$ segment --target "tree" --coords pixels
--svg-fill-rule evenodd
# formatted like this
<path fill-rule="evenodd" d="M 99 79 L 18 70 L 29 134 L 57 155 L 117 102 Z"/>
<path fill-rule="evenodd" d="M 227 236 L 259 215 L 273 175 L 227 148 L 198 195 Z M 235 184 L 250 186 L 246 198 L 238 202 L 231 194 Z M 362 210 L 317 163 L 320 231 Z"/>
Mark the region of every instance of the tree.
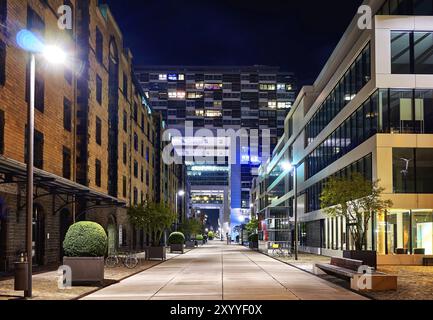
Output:
<path fill-rule="evenodd" d="M 333 177 L 326 183 L 321 196 L 321 206 L 324 212 L 330 217 L 344 217 L 355 245 L 356 250 L 364 250 L 366 247 L 368 228 L 368 224 L 375 212 L 386 211 L 393 206 L 392 200 L 383 200 L 381 194 L 385 190 L 379 186 L 379 181 L 372 182 L 359 173 L 355 173 L 350 178 L 341 178 Z"/>
<path fill-rule="evenodd" d="M 128 214 L 129 220 L 132 225 L 136 227 L 144 230 L 145 234 L 149 236 L 151 240 L 152 246 L 158 246 L 165 230 L 170 227 L 176 220 L 176 215 L 166 204 L 162 203 L 156 203 L 150 202 L 145 205 L 141 204 L 128 209 Z"/>
<path fill-rule="evenodd" d="M 252 218 L 248 224 L 246 225 L 246 229 L 249 235 L 254 234 L 256 234 L 258 230 L 259 226 L 259 221 L 254 217 L 252 217 Z"/>
<path fill-rule="evenodd" d="M 192 236 L 200 233 L 202 229 L 202 227 L 201 223 L 197 219 L 191 218 L 186 220 L 181 224 L 180 229 L 189 239 Z"/>

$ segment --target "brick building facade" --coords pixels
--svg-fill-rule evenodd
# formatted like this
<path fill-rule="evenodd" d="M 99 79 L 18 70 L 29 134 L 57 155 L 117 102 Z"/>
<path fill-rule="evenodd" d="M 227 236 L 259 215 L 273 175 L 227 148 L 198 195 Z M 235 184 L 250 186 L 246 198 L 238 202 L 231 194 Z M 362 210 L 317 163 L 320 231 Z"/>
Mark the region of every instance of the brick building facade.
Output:
<path fill-rule="evenodd" d="M 166 185 L 166 175 L 154 175 L 162 170 L 158 161 L 160 149 L 156 140 L 160 138 L 161 119 L 154 115 L 133 73 L 131 52 L 124 47 L 121 31 L 107 6 L 98 4 L 98 0 L 0 0 L 0 271 L 10 269 L 18 254 L 25 250 L 25 224 L 26 220 L 25 187 L 26 128 L 28 104 L 28 75 L 29 55 L 17 46 L 15 36 L 22 29 L 30 29 L 46 43 L 55 43 L 65 49 L 71 57 L 65 66 L 51 66 L 41 57 L 37 57 L 35 136 L 35 202 L 33 231 L 34 245 L 34 263 L 39 266 L 57 264 L 61 261 L 62 253 L 61 243 L 70 224 L 75 220 L 92 220 L 101 223 L 109 235 L 110 249 L 120 246 L 139 249 L 146 243 L 142 233 L 129 227 L 126 211 L 127 206 L 147 200 L 161 200 L 160 194 L 156 193 L 156 185 Z M 58 28 L 58 9 L 63 3 L 73 8 L 74 24 L 73 30 L 62 30 Z M 172 174 L 167 184 L 174 186 L 170 191 L 176 194 L 179 187 L 178 175 Z M 174 209 L 176 196 L 167 194 Z M 173 172 L 179 171 L 176 167 L 170 167 Z"/>

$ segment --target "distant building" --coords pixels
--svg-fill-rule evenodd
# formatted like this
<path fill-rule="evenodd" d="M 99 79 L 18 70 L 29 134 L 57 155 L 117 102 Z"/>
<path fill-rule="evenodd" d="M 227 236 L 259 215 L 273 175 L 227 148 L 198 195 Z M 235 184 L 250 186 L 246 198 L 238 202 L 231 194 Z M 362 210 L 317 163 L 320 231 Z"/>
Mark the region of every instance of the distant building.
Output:
<path fill-rule="evenodd" d="M 187 122 L 193 124 L 195 133 L 201 129 L 209 129 L 215 133 L 219 129 L 232 129 L 236 131 L 241 129 L 256 130 L 261 134 L 262 130 L 269 130 L 271 150 L 277 144 L 277 139 L 284 131 L 284 120 L 294 101 L 296 87 L 293 73 L 280 72 L 279 68 L 262 66 L 241 67 L 231 66 L 218 67 L 212 66 L 189 67 L 185 66 L 144 66 L 136 68 L 136 74 L 154 110 L 161 113 L 168 129 L 179 129 L 186 139 L 185 126 Z M 196 209 L 204 208 L 220 210 L 220 222 L 227 228 L 244 223 L 245 219 L 249 219 L 250 205 L 249 192 L 254 174 L 261 161 L 262 145 L 260 141 L 256 156 L 248 147 L 238 151 L 239 162 L 235 165 L 224 163 L 200 163 L 200 161 L 187 161 L 189 182 L 191 186 L 191 195 L 194 200 L 192 207 Z M 184 140 L 177 143 L 177 151 L 184 156 L 193 153 L 194 148 L 202 144 L 207 145 L 211 140 L 201 142 Z M 217 197 L 219 201 L 209 201 Z M 219 156 L 215 153 L 209 156 Z"/>

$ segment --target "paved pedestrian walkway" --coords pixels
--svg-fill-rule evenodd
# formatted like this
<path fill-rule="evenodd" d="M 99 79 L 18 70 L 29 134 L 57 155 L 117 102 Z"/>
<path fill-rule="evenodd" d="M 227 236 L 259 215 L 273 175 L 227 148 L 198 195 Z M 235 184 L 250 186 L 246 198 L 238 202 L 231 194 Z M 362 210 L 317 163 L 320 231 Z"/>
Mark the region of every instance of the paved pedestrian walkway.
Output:
<path fill-rule="evenodd" d="M 216 241 L 214 241 L 203 247 L 193 250 L 186 254 L 177 257 L 114 285 L 83 298 L 87 300 L 362 300 L 366 298 L 293 267 L 256 252 L 251 251 L 238 245 L 229 245 Z"/>

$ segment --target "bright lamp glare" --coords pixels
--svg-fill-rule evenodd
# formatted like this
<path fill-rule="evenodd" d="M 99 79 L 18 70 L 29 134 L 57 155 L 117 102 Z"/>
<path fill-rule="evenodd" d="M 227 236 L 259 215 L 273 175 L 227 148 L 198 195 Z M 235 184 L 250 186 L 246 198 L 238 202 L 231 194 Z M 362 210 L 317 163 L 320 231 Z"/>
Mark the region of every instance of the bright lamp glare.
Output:
<path fill-rule="evenodd" d="M 178 194 L 181 198 L 182 197 L 185 195 L 185 191 L 182 190 L 178 192 Z"/>
<path fill-rule="evenodd" d="M 39 53 L 43 51 L 44 49 L 44 45 L 42 42 L 35 34 L 28 30 L 21 30 L 17 35 L 16 37 L 17 43 L 23 50 L 35 53 Z"/>
<path fill-rule="evenodd" d="M 290 162 L 286 161 L 282 163 L 281 166 L 284 171 L 291 171 L 293 170 L 293 166 Z"/>
<path fill-rule="evenodd" d="M 59 48 L 55 46 L 45 46 L 43 53 L 44 56 L 48 62 L 55 64 L 61 64 L 65 63 L 66 59 L 66 53 L 62 50 Z"/>

